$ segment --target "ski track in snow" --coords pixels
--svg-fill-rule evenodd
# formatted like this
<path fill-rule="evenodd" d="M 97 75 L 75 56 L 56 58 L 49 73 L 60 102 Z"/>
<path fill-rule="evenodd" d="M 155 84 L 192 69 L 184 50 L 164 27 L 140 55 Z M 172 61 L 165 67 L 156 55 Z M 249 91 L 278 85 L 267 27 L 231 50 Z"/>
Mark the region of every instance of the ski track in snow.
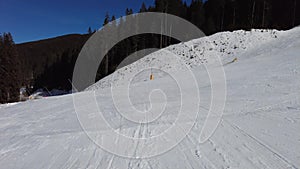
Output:
<path fill-rule="evenodd" d="M 178 168 L 201 168 L 205 169 L 218 168 L 300 168 L 300 136 L 299 132 L 300 124 L 300 56 L 300 27 L 288 31 L 254 30 L 250 32 L 240 31 L 219 33 L 211 36 L 168 47 L 167 49 L 183 58 L 184 62 L 191 67 L 199 85 L 201 96 L 200 111 L 193 128 L 187 136 L 174 148 L 158 156 L 145 159 L 136 159 L 124 158 L 110 153 L 100 148 L 91 141 L 84 132 L 81 127 L 74 109 L 72 95 L 48 98 L 9 105 L 0 105 L 0 168 L 97 168 L 101 169 L 106 168 L 137 168 L 153 169 Z M 144 109 L 149 106 L 148 94 L 151 89 L 161 86 L 169 91 L 167 110 L 157 121 L 147 124 L 139 124 L 133 123 L 120 116 L 114 107 L 110 95 L 110 76 L 92 86 L 87 90 L 96 90 L 96 99 L 100 106 L 104 116 L 116 131 L 124 135 L 136 138 L 143 138 L 156 135 L 170 127 L 176 118 L 179 103 L 176 87 L 170 87 L 173 80 L 164 73 L 155 72 L 155 81 L 147 81 L 149 72 L 141 72 L 134 80 L 131 89 L 136 95 L 131 96 L 137 109 Z M 219 55 L 221 60 L 224 64 L 227 82 L 227 99 L 223 117 L 216 131 L 208 141 L 202 144 L 197 143 L 210 103 L 210 86 L 208 76 L 202 65 L 215 62 L 210 59 L 210 55 Z M 165 71 L 174 71 L 177 76 L 184 76 L 185 72 L 181 72 L 181 63 L 163 58 L 167 54 L 163 51 L 158 51 L 140 60 L 117 71 L 115 78 L 122 82 L 128 80 L 128 74 L 137 72 L 152 65 Z M 135 141 L 131 148 L 136 153 L 141 142 Z M 234 58 L 238 58 L 237 62 L 229 64 Z M 89 102 L 83 107 L 89 110 Z M 180 123 L 191 123 L 192 119 Z M 118 137 L 115 142 L 122 144 Z M 77 93 L 76 96 L 80 97 L 83 93 Z M 167 144 L 169 140 L 164 140 Z"/>

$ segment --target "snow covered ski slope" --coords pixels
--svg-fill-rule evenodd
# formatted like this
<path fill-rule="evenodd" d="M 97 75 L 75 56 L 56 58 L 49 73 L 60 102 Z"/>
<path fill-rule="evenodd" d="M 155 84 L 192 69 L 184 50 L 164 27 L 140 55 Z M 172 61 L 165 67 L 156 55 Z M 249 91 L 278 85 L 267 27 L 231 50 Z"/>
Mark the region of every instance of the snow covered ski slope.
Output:
<path fill-rule="evenodd" d="M 173 78 L 163 71 L 173 71 L 177 76 L 185 77 L 185 72 L 181 70 L 181 65 L 173 60 L 165 59 L 165 51 L 159 51 L 119 70 L 114 79 L 118 80 L 120 85 L 129 80 L 128 73 L 138 73 L 130 86 L 130 97 L 135 108 L 141 110 L 149 109 L 149 92 L 159 86 L 165 92 L 167 100 L 165 112 L 160 115 L 150 123 L 134 123 L 120 116 L 114 105 L 109 88 L 111 76 L 106 78 L 92 86 L 85 92 L 70 95 L 30 101 L 13 105 L 0 105 L 0 168 L 101 168 L 140 168 L 151 169 L 179 168 L 269 168 L 273 169 L 300 168 L 300 33 L 300 27 L 287 31 L 272 31 L 254 30 L 250 32 L 241 31 L 220 33 L 204 38 L 168 47 L 167 50 L 175 53 L 184 58 L 186 64 L 190 66 L 196 78 L 201 97 L 198 115 L 196 119 L 185 119 L 179 122 L 188 124 L 195 120 L 192 128 L 179 144 L 167 151 L 151 158 L 138 158 L 139 148 L 144 142 L 135 141 L 124 145 L 120 138 L 108 140 L 122 145 L 124 152 L 132 155 L 137 158 L 127 158 L 119 156 L 97 146 L 85 133 L 76 114 L 73 101 L 74 96 L 84 103 L 76 108 L 85 111 L 91 120 L 98 115 L 89 100 L 85 99 L 85 95 L 94 95 L 103 116 L 115 131 L 123 135 L 134 138 L 147 138 L 161 133 L 172 126 L 177 117 L 180 103 L 179 90 Z M 198 138 L 210 105 L 210 83 L 204 65 L 214 63 L 210 55 L 219 55 L 223 64 L 226 75 L 227 91 L 227 99 L 222 119 L 213 135 L 204 143 L 200 144 Z M 173 140 L 163 139 L 160 145 L 154 144 L 147 144 L 147 153 L 155 153 L 159 148 L 168 146 Z M 109 135 L 107 127 L 102 123 L 97 123 L 97 131 L 92 125 L 89 131 L 97 136 L 97 132 Z M 149 81 L 149 70 L 138 72 L 150 65 L 158 68 L 153 71 L 155 77 L 154 81 Z M 158 95 L 154 94 L 153 104 L 163 104 Z M 190 85 L 188 81 L 184 85 L 187 89 Z M 125 103 L 122 108 L 128 108 Z M 102 137 L 98 140 L 106 141 Z M 236 57 L 238 61 L 232 62 Z"/>

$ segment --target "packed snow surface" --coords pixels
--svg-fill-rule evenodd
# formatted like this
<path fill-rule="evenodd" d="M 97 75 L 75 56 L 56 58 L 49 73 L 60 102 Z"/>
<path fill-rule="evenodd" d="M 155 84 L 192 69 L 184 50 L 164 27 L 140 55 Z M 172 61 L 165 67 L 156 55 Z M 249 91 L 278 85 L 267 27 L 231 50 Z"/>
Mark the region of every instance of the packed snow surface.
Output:
<path fill-rule="evenodd" d="M 0 105 L 0 168 L 126 168 L 176 168 L 180 169 L 185 168 L 300 168 L 300 55 L 300 27 L 287 31 L 258 30 L 246 31 L 224 32 L 207 37 L 171 46 L 164 50 L 153 53 L 134 63 L 118 70 L 114 76 L 109 76 L 87 89 L 88 91 L 76 94 L 29 101 L 13 105 Z M 121 134 L 136 138 L 144 138 L 158 134 L 170 127 L 176 118 L 179 107 L 179 90 L 173 78 L 169 76 L 167 72 L 173 72 L 176 76 L 185 77 L 184 65 L 189 65 L 199 85 L 196 90 L 200 91 L 201 100 L 199 114 L 196 119 L 187 120 L 182 123 L 188 123 L 195 120 L 193 127 L 186 137 L 172 149 L 155 157 L 143 159 L 139 158 L 125 158 L 114 154 L 100 148 L 87 136 L 79 122 L 73 103 L 74 96 L 80 99 L 89 94 L 94 94 L 103 115 L 109 124 Z M 166 111 L 156 120 L 148 124 L 133 123 L 119 115 L 110 96 L 110 86 L 112 81 L 121 85 L 129 80 L 133 80 L 129 90 L 133 105 L 140 110 L 149 109 L 149 91 L 158 87 L 166 91 L 167 98 Z M 199 144 L 198 138 L 210 105 L 211 93 L 209 77 L 205 69 L 206 65 L 212 64 L 217 61 L 211 58 L 215 55 L 219 56 L 226 74 L 227 94 L 226 105 L 222 119 L 213 135 L 205 143 Z M 87 100 L 79 107 L 89 113 L 93 110 Z M 125 149 L 134 151 L 140 142 L 136 142 L 135 146 L 123 145 Z M 149 82 L 149 67 L 153 67 L 154 80 Z M 170 57 L 173 52 L 182 59 L 184 63 Z M 155 144 L 149 144 L 150 149 L 157 150 Z M 130 79 L 129 74 L 136 74 L 135 79 Z M 163 145 L 168 145 L 169 140 L 162 140 Z M 189 86 L 191 82 L 187 81 L 184 86 Z"/>

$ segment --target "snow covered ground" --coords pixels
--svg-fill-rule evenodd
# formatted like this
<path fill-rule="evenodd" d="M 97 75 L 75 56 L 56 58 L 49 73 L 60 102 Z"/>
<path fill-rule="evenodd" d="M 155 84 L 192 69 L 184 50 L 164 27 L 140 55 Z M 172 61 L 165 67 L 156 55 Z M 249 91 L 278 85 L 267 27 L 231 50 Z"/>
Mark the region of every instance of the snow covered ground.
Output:
<path fill-rule="evenodd" d="M 110 94 L 110 80 L 112 76 L 106 78 L 89 88 L 86 92 L 25 102 L 14 105 L 0 107 L 0 168 L 136 168 L 252 168 L 300 168 L 300 101 L 300 28 L 296 28 L 289 31 L 270 31 L 254 30 L 250 32 L 240 31 L 219 33 L 212 36 L 168 47 L 167 50 L 175 53 L 184 58 L 186 64 L 190 65 L 199 85 L 201 100 L 197 119 L 181 121 L 183 123 L 190 123 L 195 120 L 192 130 L 188 134 L 180 143 L 170 150 L 153 158 L 139 159 L 125 158 L 111 153 L 98 147 L 86 134 L 82 128 L 75 112 L 73 101 L 74 96 L 83 100 L 80 110 L 85 110 L 92 120 L 96 115 L 89 100 L 85 100 L 85 96 L 92 94 L 95 89 L 96 100 L 106 121 L 120 134 L 136 138 L 144 138 L 159 134 L 171 126 L 176 118 L 179 107 L 179 90 L 173 78 L 162 71 L 172 71 L 181 78 L 185 76 L 181 63 L 168 59 L 166 51 L 159 51 L 119 70 L 113 80 L 121 85 L 128 80 L 130 73 L 136 74 L 141 70 L 151 66 L 155 67 L 154 73 L 155 81 L 149 81 L 149 70 L 141 71 L 133 80 L 130 89 L 130 96 L 135 107 L 141 110 L 148 109 L 149 105 L 148 92 L 158 87 L 165 91 L 167 99 L 166 110 L 159 118 L 148 124 L 138 124 L 121 117 L 114 106 Z M 217 129 L 207 142 L 200 144 L 198 138 L 210 105 L 210 81 L 203 65 L 213 64 L 212 55 L 220 56 L 226 73 L 227 95 L 226 105 L 222 119 Z M 121 144 L 129 153 L 136 152 L 141 142 L 135 142 L 131 144 Z M 148 144 L 148 149 L 155 151 L 161 146 L 167 146 L 171 141 L 162 139 L 163 145 Z M 100 132 L 105 132 L 106 128 L 103 124 L 99 123 Z M 229 64 L 234 58 L 238 58 L 236 62 Z M 151 104 L 163 104 L 158 101 Z M 188 80 L 184 86 L 189 87 Z"/>
<path fill-rule="evenodd" d="M 112 75 L 105 78 L 86 90 L 96 90 L 94 89 L 109 87 L 111 82 L 117 81 L 118 84 L 128 81 L 132 74 L 140 73 L 140 76 L 135 78 L 137 82 L 148 80 L 148 75 L 151 71 L 139 73 L 140 71 L 151 67 L 164 71 L 170 71 L 170 72 L 182 70 L 186 70 L 186 65 L 192 68 L 201 65 L 214 64 L 216 61 L 214 56 L 219 56 L 224 65 L 230 62 L 235 58 L 246 52 L 250 52 L 252 50 L 256 50 L 260 46 L 276 39 L 281 36 L 284 36 L 285 33 L 274 30 L 256 30 L 248 31 L 238 30 L 240 31 L 218 33 L 211 36 L 193 40 L 189 42 L 182 43 L 178 45 L 173 45 L 168 47 L 164 50 L 160 50 L 145 57 L 132 64 L 117 70 L 113 76 Z M 174 59 L 174 54 L 184 60 L 184 64 L 177 59 Z M 157 72 L 156 76 L 160 77 L 164 75 Z M 265 49 L 261 48 L 256 52 L 261 52 L 261 50 L 268 50 L 269 48 Z"/>

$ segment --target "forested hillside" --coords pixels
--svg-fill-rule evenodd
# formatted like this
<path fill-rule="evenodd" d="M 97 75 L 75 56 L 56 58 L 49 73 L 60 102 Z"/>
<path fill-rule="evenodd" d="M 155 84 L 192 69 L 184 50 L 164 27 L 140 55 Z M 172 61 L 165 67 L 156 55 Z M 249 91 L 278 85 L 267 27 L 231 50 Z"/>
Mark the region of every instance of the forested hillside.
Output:
<path fill-rule="evenodd" d="M 183 18 L 191 22 L 201 29 L 207 36 L 222 31 L 229 31 L 242 29 L 249 30 L 253 28 L 274 29 L 285 30 L 296 26 L 300 24 L 300 0 L 294 0 L 277 1 L 271 0 L 209 0 L 205 1 L 199 0 L 193 0 L 190 4 L 181 0 L 155 0 L 153 5 L 147 6 L 142 2 L 140 10 L 136 11 L 129 9 L 125 9 L 124 16 L 139 12 L 160 12 L 172 14 Z M 18 85 L 9 89 L 17 95 L 21 86 L 28 86 L 33 85 L 34 89 L 45 87 L 49 89 L 58 88 L 66 90 L 72 89 L 69 80 L 72 76 L 73 66 L 82 47 L 93 32 L 89 27 L 87 35 L 68 35 L 50 39 L 15 45 L 13 43 L 15 55 L 17 56 L 12 60 L 10 65 L 19 65 L 17 69 L 21 69 L 13 79 L 8 76 L 2 76 L 1 82 L 2 88 L 1 95 L 3 102 L 16 100 L 7 99 L 7 86 L 10 81 L 17 81 Z M 127 38 L 112 48 L 101 65 L 97 75 L 98 80 L 114 72 L 119 63 L 128 55 L 137 51 L 151 47 L 162 48 L 179 42 L 166 36 L 147 34 Z M 104 19 L 103 26 L 117 18 L 108 12 Z M 117 27 L 124 31 L 123 26 L 126 21 L 123 16 L 117 25 L 108 25 L 115 28 Z M 5 74 L 8 64 L 1 63 L 2 68 L 0 73 Z M 0 56 L 1 59 L 9 57 L 2 52 Z M 138 29 L 134 24 L 130 29 Z M 0 50 L 5 50 L 2 46 Z M 3 34 L 4 39 L 6 34 Z"/>

